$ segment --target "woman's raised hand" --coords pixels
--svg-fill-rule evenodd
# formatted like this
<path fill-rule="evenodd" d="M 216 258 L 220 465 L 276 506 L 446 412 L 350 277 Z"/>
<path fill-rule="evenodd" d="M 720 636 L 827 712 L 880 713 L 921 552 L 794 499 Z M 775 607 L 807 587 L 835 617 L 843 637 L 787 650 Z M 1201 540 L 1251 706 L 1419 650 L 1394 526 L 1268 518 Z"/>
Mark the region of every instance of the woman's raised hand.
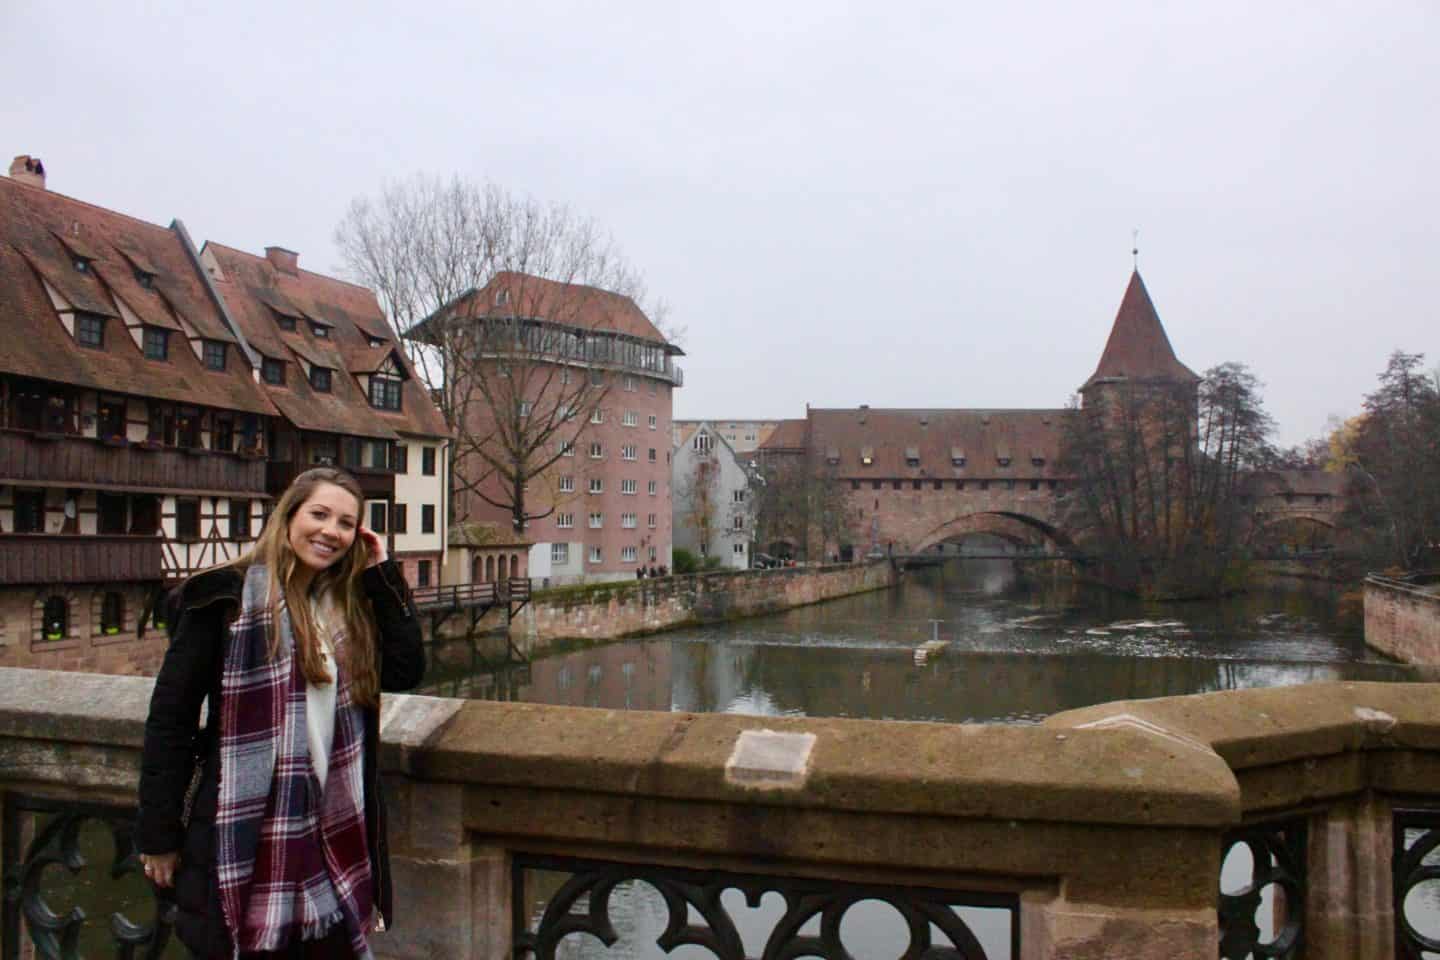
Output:
<path fill-rule="evenodd" d="M 388 554 L 384 539 L 368 527 L 363 525 L 359 527 L 357 537 L 363 541 L 367 550 L 369 559 L 367 566 L 374 566 L 387 560 Z"/>

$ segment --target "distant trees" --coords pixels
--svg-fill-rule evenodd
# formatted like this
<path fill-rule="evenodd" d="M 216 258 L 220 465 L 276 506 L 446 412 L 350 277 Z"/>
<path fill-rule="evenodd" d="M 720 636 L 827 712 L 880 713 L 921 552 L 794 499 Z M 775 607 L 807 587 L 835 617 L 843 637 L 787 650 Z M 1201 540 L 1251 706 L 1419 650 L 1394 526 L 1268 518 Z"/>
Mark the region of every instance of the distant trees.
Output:
<path fill-rule="evenodd" d="M 834 470 L 816 460 L 812 455 L 792 454 L 767 456 L 763 455 L 756 461 L 752 490 L 755 537 L 759 551 L 770 552 L 779 544 L 788 545 L 799 559 L 825 560 L 826 546 L 844 540 L 849 525 L 848 501 Z"/>
<path fill-rule="evenodd" d="M 1073 485 L 1065 503 L 1066 522 L 1080 540 L 1102 557 L 1107 579 L 1125 589 L 1170 596 L 1211 595 L 1230 587 L 1244 562 L 1244 540 L 1255 508 L 1244 487 L 1254 472 L 1274 461 L 1273 422 L 1264 409 L 1258 380 L 1243 364 L 1227 363 L 1210 369 L 1198 385 L 1168 381 L 1117 381 L 1094 385 L 1066 422 L 1061 458 Z"/>
<path fill-rule="evenodd" d="M 536 487 L 559 457 L 573 454 L 594 411 L 602 409 L 609 388 L 595 346 L 575 330 L 613 331 L 615 312 L 635 308 L 643 286 L 610 237 L 568 208 L 517 197 L 493 184 L 420 176 L 385 186 L 376 198 L 358 197 L 335 230 L 335 239 L 351 275 L 376 293 L 406 347 L 409 358 L 427 384 L 453 436 L 451 482 L 452 504 L 480 501 L 509 515 L 515 531 L 553 511 L 568 492 Z"/>
<path fill-rule="evenodd" d="M 1365 397 L 1364 412 L 1333 433 L 1330 442 L 1335 468 L 1347 470 L 1346 509 L 1341 522 L 1364 543 L 1370 566 L 1396 566 L 1410 571 L 1440 562 L 1440 375 L 1423 370 L 1424 355 L 1396 351 L 1379 377 L 1379 388 Z"/>

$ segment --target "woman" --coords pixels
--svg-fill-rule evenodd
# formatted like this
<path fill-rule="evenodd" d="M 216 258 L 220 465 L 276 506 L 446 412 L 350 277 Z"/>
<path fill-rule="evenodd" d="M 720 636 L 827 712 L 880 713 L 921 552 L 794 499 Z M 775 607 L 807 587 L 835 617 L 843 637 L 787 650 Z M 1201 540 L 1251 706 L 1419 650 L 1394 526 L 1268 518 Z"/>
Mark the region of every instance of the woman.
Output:
<path fill-rule="evenodd" d="M 196 574 L 168 598 L 171 643 L 158 675 L 145 730 L 137 837 L 146 875 L 159 887 L 175 886 L 177 935 L 197 957 L 368 958 L 367 933 L 390 920 L 391 898 L 383 809 L 377 778 L 379 692 L 411 689 L 425 671 L 420 626 L 402 575 L 377 535 L 359 524 L 364 497 L 353 478 L 336 469 L 303 472 L 281 496 L 255 547 L 239 560 Z M 199 728 L 200 706 L 208 697 L 207 723 Z"/>

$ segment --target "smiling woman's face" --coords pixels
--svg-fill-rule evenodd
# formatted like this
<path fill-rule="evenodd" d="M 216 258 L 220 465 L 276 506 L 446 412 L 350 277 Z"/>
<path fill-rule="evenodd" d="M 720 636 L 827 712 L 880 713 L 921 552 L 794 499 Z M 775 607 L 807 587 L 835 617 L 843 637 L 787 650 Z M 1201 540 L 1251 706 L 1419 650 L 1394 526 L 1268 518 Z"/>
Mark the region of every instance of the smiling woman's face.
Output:
<path fill-rule="evenodd" d="M 288 530 L 289 545 L 302 565 L 317 573 L 332 565 L 343 556 L 353 543 L 358 529 L 360 505 L 352 494 L 335 484 L 323 483 L 314 489 L 309 498 L 301 504 L 292 517 Z"/>

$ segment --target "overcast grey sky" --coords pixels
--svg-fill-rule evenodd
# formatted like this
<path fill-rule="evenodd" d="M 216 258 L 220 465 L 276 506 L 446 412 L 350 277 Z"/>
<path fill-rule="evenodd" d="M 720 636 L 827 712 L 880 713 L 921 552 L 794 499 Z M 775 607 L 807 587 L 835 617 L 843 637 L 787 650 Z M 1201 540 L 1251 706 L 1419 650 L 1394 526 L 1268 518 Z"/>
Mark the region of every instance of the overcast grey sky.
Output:
<path fill-rule="evenodd" d="M 1059 406 L 1093 370 L 1130 273 L 1131 228 L 1140 228 L 1140 267 L 1180 358 L 1197 371 L 1230 359 L 1253 367 L 1287 444 L 1321 432 L 1328 414 L 1353 414 L 1393 348 L 1440 354 L 1440 2 L 1270 3 L 741 3 L 237 4 L 181 14 L 158 5 L 0 0 L 0 150 L 43 157 L 52 189 L 157 222 L 181 217 L 194 235 L 256 251 L 271 243 L 295 248 L 308 269 L 339 270 L 331 232 L 352 198 L 417 171 L 491 179 L 517 192 L 566 203 L 606 225 L 688 332 L 676 417 L 797 417 L 813 406 Z"/>

